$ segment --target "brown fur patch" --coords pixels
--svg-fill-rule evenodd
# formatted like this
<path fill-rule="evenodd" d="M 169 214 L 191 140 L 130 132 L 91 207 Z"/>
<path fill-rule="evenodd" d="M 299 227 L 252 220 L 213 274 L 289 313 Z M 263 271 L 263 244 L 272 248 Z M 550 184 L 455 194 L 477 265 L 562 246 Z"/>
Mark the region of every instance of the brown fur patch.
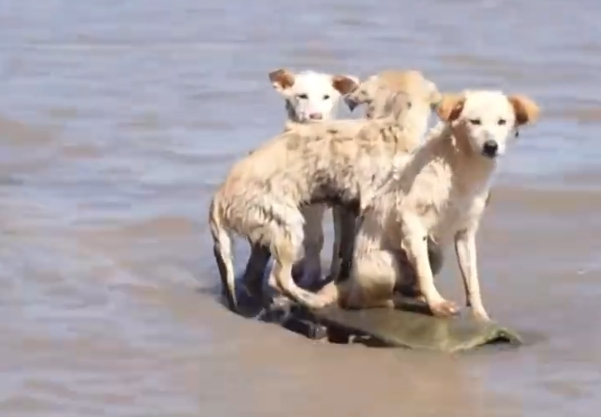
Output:
<path fill-rule="evenodd" d="M 349 93 L 355 90 L 359 86 L 355 81 L 348 77 L 343 75 L 334 75 L 332 84 L 335 89 L 344 95 Z"/>
<path fill-rule="evenodd" d="M 278 86 L 283 89 L 290 88 L 294 84 L 295 78 L 293 73 L 286 69 L 283 68 L 272 71 L 268 75 L 271 82 L 274 86 Z"/>
<path fill-rule="evenodd" d="M 465 100 L 465 96 L 458 94 L 444 94 L 436 110 L 438 115 L 441 120 L 447 122 L 451 122 L 457 119 L 460 115 L 462 111 Z"/>
<path fill-rule="evenodd" d="M 532 100 L 528 97 L 523 95 L 512 95 L 507 98 L 514 109 L 516 117 L 516 125 L 522 125 L 535 122 L 538 118 L 540 113 L 540 109 L 538 105 Z"/>

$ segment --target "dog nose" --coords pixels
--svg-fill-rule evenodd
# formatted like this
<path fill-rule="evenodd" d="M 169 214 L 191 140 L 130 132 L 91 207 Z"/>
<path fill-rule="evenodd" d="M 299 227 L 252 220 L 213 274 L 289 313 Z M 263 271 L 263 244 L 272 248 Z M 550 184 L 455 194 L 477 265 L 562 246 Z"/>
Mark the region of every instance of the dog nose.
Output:
<path fill-rule="evenodd" d="M 344 100 L 347 105 L 348 106 L 350 111 L 353 112 L 354 110 L 358 105 L 358 103 L 354 100 L 350 98 L 346 97 Z"/>
<path fill-rule="evenodd" d="M 483 145 L 483 153 L 487 156 L 492 157 L 496 156 L 498 149 L 498 144 L 496 141 L 492 140 L 486 140 Z"/>
<path fill-rule="evenodd" d="M 314 120 L 321 120 L 323 119 L 323 115 L 320 113 L 310 113 L 309 115 L 309 119 Z"/>

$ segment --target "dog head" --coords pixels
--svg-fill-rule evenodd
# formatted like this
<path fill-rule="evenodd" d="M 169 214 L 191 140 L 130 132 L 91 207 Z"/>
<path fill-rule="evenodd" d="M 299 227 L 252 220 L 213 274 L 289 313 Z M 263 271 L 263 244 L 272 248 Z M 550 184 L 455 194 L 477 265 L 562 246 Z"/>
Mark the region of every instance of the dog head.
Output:
<path fill-rule="evenodd" d="M 523 125 L 534 123 L 539 116 L 540 110 L 538 105 L 531 99 L 523 95 L 506 95 L 500 91 L 480 90 L 466 90 L 460 94 L 445 94 L 437 110 L 439 118 L 450 124 L 456 137 L 460 140 L 464 138 L 469 144 L 471 150 L 476 154 L 489 159 L 494 159 L 504 154 L 513 132 L 517 132 L 517 128 Z"/>
<path fill-rule="evenodd" d="M 269 77 L 274 89 L 280 93 L 285 99 L 289 118 L 293 121 L 303 123 L 309 121 L 327 120 L 332 118 L 336 110 L 340 98 L 355 89 L 358 84 L 358 78 L 347 75 L 334 75 L 307 70 L 295 74 L 286 69 L 279 69 L 269 73 Z"/>
<path fill-rule="evenodd" d="M 345 96 L 344 100 L 351 111 L 361 105 L 367 105 L 366 118 L 377 118 L 387 116 L 390 109 L 389 103 L 391 98 L 391 94 L 398 92 L 403 92 L 409 97 L 412 107 L 416 106 L 421 108 L 425 107 L 428 113 L 437 106 L 440 101 L 441 96 L 435 84 L 427 79 L 418 71 L 410 70 L 406 71 L 392 70 L 386 70 L 367 78 L 359 84 L 355 90 Z"/>
<path fill-rule="evenodd" d="M 379 98 L 384 95 L 389 93 L 377 75 L 372 75 L 358 84 L 355 89 L 345 95 L 344 100 L 345 103 L 351 112 L 359 106 L 364 104 L 368 106 L 368 113 L 373 113 L 373 110 L 370 112 L 370 108 L 374 102 L 379 101 Z"/>
<path fill-rule="evenodd" d="M 381 117 L 389 116 L 400 123 L 406 123 L 409 116 L 411 115 L 414 104 L 413 97 L 408 93 L 401 91 L 393 92 L 387 89 L 380 89 L 378 93 L 380 97 L 377 96 L 377 100 L 368 107 L 368 118 Z"/>

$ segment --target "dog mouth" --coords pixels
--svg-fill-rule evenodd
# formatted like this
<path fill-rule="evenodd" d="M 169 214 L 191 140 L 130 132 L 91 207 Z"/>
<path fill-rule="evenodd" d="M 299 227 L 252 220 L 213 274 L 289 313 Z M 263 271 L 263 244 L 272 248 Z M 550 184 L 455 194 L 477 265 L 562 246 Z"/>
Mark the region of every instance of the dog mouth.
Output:
<path fill-rule="evenodd" d="M 490 159 L 495 159 L 498 155 L 499 154 L 495 151 L 485 150 L 483 149 L 481 153 L 484 156 Z"/>

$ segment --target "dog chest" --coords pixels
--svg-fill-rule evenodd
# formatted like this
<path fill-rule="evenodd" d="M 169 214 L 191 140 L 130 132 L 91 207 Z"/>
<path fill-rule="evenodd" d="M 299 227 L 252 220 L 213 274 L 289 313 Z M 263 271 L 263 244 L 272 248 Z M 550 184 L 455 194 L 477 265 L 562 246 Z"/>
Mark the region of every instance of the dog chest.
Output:
<path fill-rule="evenodd" d="M 452 192 L 450 198 L 440 202 L 437 209 L 424 219 L 431 236 L 436 240 L 441 242 L 450 240 L 459 231 L 468 228 L 474 222 L 478 220 L 485 206 L 485 198 L 478 196 L 473 197 L 465 196 L 452 198 Z"/>

